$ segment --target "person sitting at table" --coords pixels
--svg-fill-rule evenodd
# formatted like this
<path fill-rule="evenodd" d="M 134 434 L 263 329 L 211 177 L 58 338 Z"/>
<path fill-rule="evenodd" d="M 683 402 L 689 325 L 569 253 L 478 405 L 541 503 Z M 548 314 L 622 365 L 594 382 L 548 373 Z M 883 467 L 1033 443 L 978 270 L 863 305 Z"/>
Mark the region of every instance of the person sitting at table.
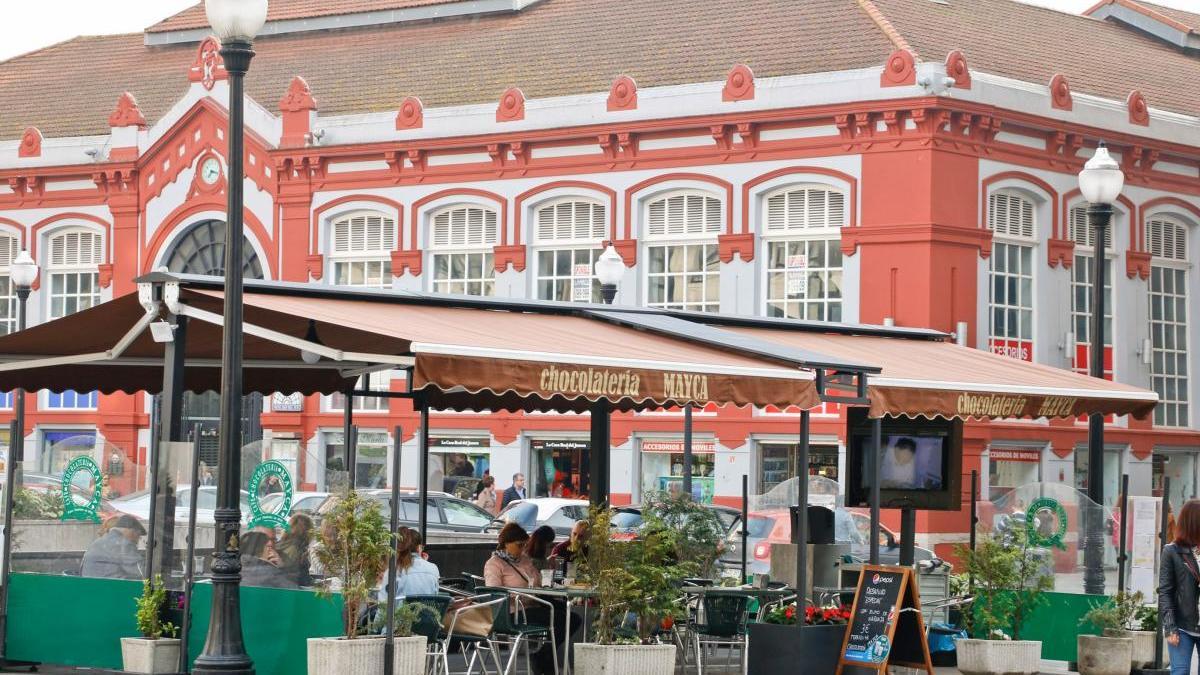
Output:
<path fill-rule="evenodd" d="M 81 576 L 88 577 L 126 579 L 141 579 L 143 575 L 142 568 L 144 557 L 137 547 L 138 540 L 146 534 L 146 530 L 136 518 L 127 514 L 108 519 L 101 528 L 102 535 L 91 544 L 84 553 L 81 563 Z"/>
<path fill-rule="evenodd" d="M 397 575 L 394 591 L 395 597 L 401 600 L 411 595 L 435 595 L 439 593 L 440 572 L 437 566 L 422 557 L 421 547 L 422 541 L 419 533 L 412 528 L 402 527 L 397 530 L 397 557 L 396 561 Z M 382 584 L 386 586 L 386 573 Z"/>
<path fill-rule="evenodd" d="M 298 585 L 280 566 L 280 558 L 274 547 L 273 539 L 265 532 L 255 530 L 242 535 L 240 539 L 240 546 L 242 570 L 242 585 L 257 587 L 285 588 L 296 589 Z"/>
<path fill-rule="evenodd" d="M 533 564 L 538 570 L 549 569 L 551 564 L 549 560 L 556 535 L 552 527 L 544 525 L 534 530 L 525 546 L 525 554 L 529 557 Z"/>
<path fill-rule="evenodd" d="M 288 531 L 282 536 L 275 547 L 280 559 L 280 568 L 300 586 L 310 586 L 312 580 L 310 569 L 310 547 L 312 542 L 314 525 L 311 517 L 305 514 L 293 514 L 290 519 Z"/>
<path fill-rule="evenodd" d="M 508 523 L 499 531 L 497 548 L 484 566 L 485 586 L 517 589 L 536 588 L 541 587 L 541 575 L 524 551 L 530 538 L 527 532 L 517 523 Z M 544 675 L 553 671 L 557 650 L 568 638 L 566 631 L 566 605 L 558 601 L 551 601 L 554 607 L 553 611 L 555 644 L 546 643 L 533 655 L 532 664 L 533 675 Z M 550 625 L 550 608 L 540 603 L 526 602 L 524 606 L 524 622 L 533 625 Z M 577 630 L 580 622 L 577 617 L 573 617 L 571 623 L 573 633 Z M 510 602 L 510 611 L 517 611 L 516 602 Z"/>
<path fill-rule="evenodd" d="M 586 555 L 585 541 L 587 537 L 588 525 L 588 520 L 580 520 L 575 522 L 568 539 L 555 545 L 551 553 L 551 559 L 574 563 L 580 557 Z"/>

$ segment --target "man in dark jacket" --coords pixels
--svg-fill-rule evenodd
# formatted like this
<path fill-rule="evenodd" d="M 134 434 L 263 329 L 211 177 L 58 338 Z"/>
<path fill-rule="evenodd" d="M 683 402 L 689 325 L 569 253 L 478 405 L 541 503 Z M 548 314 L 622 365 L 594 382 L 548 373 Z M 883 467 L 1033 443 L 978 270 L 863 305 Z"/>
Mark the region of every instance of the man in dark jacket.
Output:
<path fill-rule="evenodd" d="M 136 517 L 126 514 L 116 518 L 104 534 L 90 545 L 82 558 L 81 575 L 85 577 L 128 579 L 142 579 L 144 575 L 142 568 L 144 560 L 137 547 L 138 540 L 147 533 Z"/>
<path fill-rule="evenodd" d="M 526 499 L 527 494 L 525 484 L 525 476 L 521 473 L 517 473 L 513 475 L 513 482 L 511 486 L 505 490 L 502 496 L 501 507 L 506 506 L 513 501 Z"/>

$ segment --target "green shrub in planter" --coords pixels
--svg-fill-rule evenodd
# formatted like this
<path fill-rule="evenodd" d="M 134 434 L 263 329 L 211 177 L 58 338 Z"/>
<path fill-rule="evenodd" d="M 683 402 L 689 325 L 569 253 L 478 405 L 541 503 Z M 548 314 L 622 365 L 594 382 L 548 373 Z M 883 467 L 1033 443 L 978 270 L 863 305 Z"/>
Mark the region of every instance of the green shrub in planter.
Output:
<path fill-rule="evenodd" d="M 1089 624 L 1100 631 L 1100 635 L 1115 637 L 1124 637 L 1132 630 L 1143 630 L 1140 617 L 1144 604 L 1144 594 L 1140 591 L 1135 593 L 1119 592 L 1112 596 L 1102 603 L 1094 603 L 1091 610 L 1084 615 L 1080 621 L 1081 626 Z"/>
<path fill-rule="evenodd" d="M 973 606 L 964 614 L 968 632 L 975 639 L 1020 640 L 1023 627 L 1030 614 L 1042 601 L 1042 594 L 1053 587 L 1053 578 L 1045 573 L 1041 553 L 1031 546 L 1025 528 L 1015 528 L 1002 538 L 991 536 L 982 537 L 973 552 L 968 546 L 959 545 L 955 553 L 964 561 L 966 574 L 974 576 L 975 584 Z"/>
<path fill-rule="evenodd" d="M 334 507 L 326 516 L 319 533 L 318 544 L 313 554 L 330 579 L 340 580 L 344 609 L 343 623 L 345 637 L 352 639 L 358 637 L 358 616 L 386 568 L 392 544 L 391 533 L 374 501 L 351 489 L 339 495 Z M 332 589 L 327 585 L 318 590 L 321 595 L 329 596 Z"/>

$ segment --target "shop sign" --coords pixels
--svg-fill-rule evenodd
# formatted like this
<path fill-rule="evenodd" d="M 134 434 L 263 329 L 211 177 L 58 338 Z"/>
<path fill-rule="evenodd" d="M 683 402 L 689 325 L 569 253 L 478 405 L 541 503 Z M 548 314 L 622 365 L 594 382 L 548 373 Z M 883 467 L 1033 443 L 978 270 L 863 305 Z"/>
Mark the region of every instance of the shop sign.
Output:
<path fill-rule="evenodd" d="M 994 448 L 989 451 L 990 461 L 997 461 L 1022 462 L 1029 463 L 1039 463 L 1041 459 L 1041 450 L 1000 448 Z"/>
<path fill-rule="evenodd" d="M 1066 549 L 1064 542 L 1068 527 L 1068 520 L 1066 510 L 1059 501 L 1048 497 L 1033 500 L 1026 512 L 1026 525 L 1029 543 L 1036 547 Z"/>
<path fill-rule="evenodd" d="M 273 393 L 271 403 L 271 410 L 274 412 L 301 412 L 303 397 L 300 393 L 287 394 L 277 393 Z"/>
<path fill-rule="evenodd" d="M 965 392 L 958 395 L 956 402 L 956 414 L 969 417 L 1045 417 L 1049 418 L 1073 416 L 1079 399 L 1075 397 L 1061 396 L 1043 396 L 1045 397 L 1001 394 L 974 394 Z"/>
<path fill-rule="evenodd" d="M 1155 559 L 1158 552 L 1158 530 L 1161 513 L 1161 498 L 1138 496 L 1129 497 L 1128 511 L 1130 523 L 1130 535 L 1131 564 L 1129 580 L 1129 589 L 1133 592 L 1141 592 L 1148 596 L 1152 595 L 1154 591 L 1156 571 Z"/>
<path fill-rule="evenodd" d="M 993 338 L 989 340 L 989 348 L 992 353 L 1003 356 L 1025 361 L 1032 361 L 1033 342 L 1028 340 L 1022 340 Z"/>
<path fill-rule="evenodd" d="M 574 265 L 573 269 L 572 290 L 572 300 L 578 302 L 589 302 L 592 298 L 592 269 L 590 264 L 583 263 Z"/>
<path fill-rule="evenodd" d="M 488 448 L 490 445 L 487 439 L 479 437 L 463 437 L 459 438 L 430 438 L 430 450 L 446 450 L 451 451 L 460 449 L 483 448 Z"/>
<path fill-rule="evenodd" d="M 587 441 L 573 440 L 545 440 L 535 439 L 531 441 L 531 447 L 536 450 L 588 450 L 591 444 Z"/>
<path fill-rule="evenodd" d="M 103 493 L 103 477 L 97 463 L 88 456 L 84 455 L 75 458 L 69 463 L 63 473 L 61 480 L 61 498 L 63 509 L 61 521 L 74 520 L 100 522 L 98 511 Z M 82 472 L 90 474 L 94 487 L 91 497 L 87 503 L 81 505 L 75 501 L 72 488 L 75 476 Z"/>
<path fill-rule="evenodd" d="M 807 296 L 808 268 L 808 256 L 800 255 L 787 256 L 785 282 L 787 295 L 801 297 Z"/>
<path fill-rule="evenodd" d="M 256 466 L 250 478 L 248 489 L 249 495 L 248 500 L 250 519 L 247 525 L 248 530 L 258 526 L 289 530 L 288 518 L 290 514 L 294 492 L 291 474 L 283 464 L 276 460 L 267 460 Z M 264 485 L 271 477 L 275 477 L 283 489 L 283 497 L 279 509 L 273 512 L 266 512 L 262 509 L 261 494 Z"/>
<path fill-rule="evenodd" d="M 647 440 L 642 442 L 642 452 L 663 453 L 684 453 L 684 441 L 651 441 Z M 714 454 L 716 449 L 715 443 L 711 441 L 693 441 L 692 445 L 693 453 Z"/>

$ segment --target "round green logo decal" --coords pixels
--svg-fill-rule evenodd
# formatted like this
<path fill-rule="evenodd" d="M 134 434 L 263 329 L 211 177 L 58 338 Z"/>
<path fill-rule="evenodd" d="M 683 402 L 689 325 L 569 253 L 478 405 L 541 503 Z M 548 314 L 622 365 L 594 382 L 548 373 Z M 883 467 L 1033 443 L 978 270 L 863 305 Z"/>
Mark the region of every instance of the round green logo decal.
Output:
<path fill-rule="evenodd" d="M 1026 525 L 1029 542 L 1035 546 L 1066 550 L 1064 539 L 1067 532 L 1068 522 L 1066 510 L 1056 499 L 1044 497 L 1033 501 L 1026 512 Z"/>
<path fill-rule="evenodd" d="M 61 521 L 74 520 L 101 522 L 98 512 L 103 492 L 103 477 L 99 467 L 94 460 L 87 456 L 79 456 L 72 460 L 68 465 L 61 478 L 61 498 L 63 509 Z M 91 475 L 94 489 L 88 502 L 84 504 L 76 502 L 72 491 L 72 487 L 75 476 L 81 472 L 86 472 Z"/>
<path fill-rule="evenodd" d="M 259 464 L 251 475 L 248 487 L 249 496 L 248 500 L 251 517 L 246 527 L 251 528 L 259 526 L 275 528 L 289 529 L 288 519 L 291 509 L 294 490 L 291 475 L 287 469 L 280 461 L 268 460 Z M 279 508 L 271 512 L 264 512 L 262 506 L 262 498 L 282 491 L 282 498 Z"/>

